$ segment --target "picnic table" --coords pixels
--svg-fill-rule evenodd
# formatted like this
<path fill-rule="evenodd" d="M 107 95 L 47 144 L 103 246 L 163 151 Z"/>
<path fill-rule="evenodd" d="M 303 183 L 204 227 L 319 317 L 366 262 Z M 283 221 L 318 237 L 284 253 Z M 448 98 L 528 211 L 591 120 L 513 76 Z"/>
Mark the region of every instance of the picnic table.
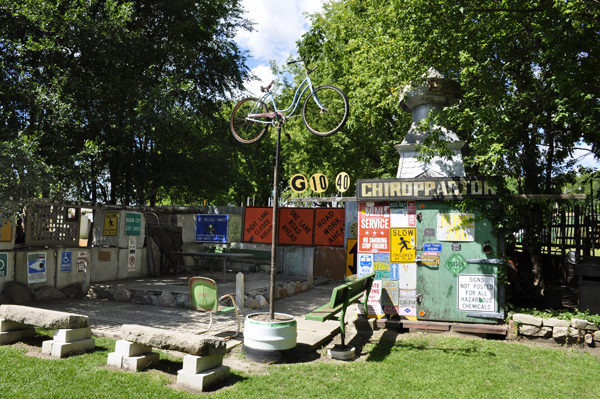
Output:
<path fill-rule="evenodd" d="M 183 257 L 187 256 L 192 258 L 194 261 L 194 266 L 196 271 L 196 275 L 198 275 L 198 271 L 200 267 L 200 263 L 202 259 L 212 259 L 223 260 L 223 283 L 226 283 L 226 268 L 229 261 L 234 260 L 241 260 L 250 258 L 254 258 L 252 254 L 244 253 L 222 253 L 200 252 L 181 252 L 177 251 L 175 252 L 170 252 L 170 254 L 177 255 Z M 178 274 L 179 270 L 190 267 L 183 264 L 183 262 L 179 262 L 181 264 L 177 265 L 176 274 Z"/>

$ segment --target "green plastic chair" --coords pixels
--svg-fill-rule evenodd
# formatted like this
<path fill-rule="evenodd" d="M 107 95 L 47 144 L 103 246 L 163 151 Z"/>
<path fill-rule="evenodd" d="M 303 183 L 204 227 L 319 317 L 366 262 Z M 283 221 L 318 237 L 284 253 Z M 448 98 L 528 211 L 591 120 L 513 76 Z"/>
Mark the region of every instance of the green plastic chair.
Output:
<path fill-rule="evenodd" d="M 217 292 L 217 285 L 213 279 L 202 277 L 191 277 L 188 282 L 189 293 L 191 305 L 195 310 L 200 310 L 209 312 L 210 318 L 210 322 L 208 328 L 204 330 L 196 332 L 196 335 L 204 333 L 211 329 L 213 322 L 213 313 L 222 314 L 235 310 L 237 321 L 237 331 L 234 335 L 224 338 L 226 340 L 236 337 L 239 333 L 240 327 L 240 322 L 239 313 L 234 298 L 231 294 L 226 294 L 219 298 Z M 219 305 L 219 301 L 227 297 L 231 298 L 233 303 L 233 307 Z"/>

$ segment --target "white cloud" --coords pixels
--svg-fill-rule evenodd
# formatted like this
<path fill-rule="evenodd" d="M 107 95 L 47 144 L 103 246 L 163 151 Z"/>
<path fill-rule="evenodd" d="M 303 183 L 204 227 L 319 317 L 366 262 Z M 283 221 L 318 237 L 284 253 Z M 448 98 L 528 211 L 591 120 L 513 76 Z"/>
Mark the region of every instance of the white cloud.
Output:
<path fill-rule="evenodd" d="M 258 87 L 268 85 L 273 78 L 269 66 L 269 61 L 275 60 L 278 66 L 283 64 L 290 54 L 297 55 L 296 41 L 310 28 L 309 22 L 304 14 L 317 12 L 322 9 L 321 0 L 243 0 L 242 4 L 246 12 L 245 17 L 255 22 L 255 32 L 239 31 L 235 41 L 244 49 L 250 51 L 251 58 L 248 64 L 255 74 L 260 78 L 262 82 L 251 82 L 245 87 L 254 94 L 259 94 Z"/>

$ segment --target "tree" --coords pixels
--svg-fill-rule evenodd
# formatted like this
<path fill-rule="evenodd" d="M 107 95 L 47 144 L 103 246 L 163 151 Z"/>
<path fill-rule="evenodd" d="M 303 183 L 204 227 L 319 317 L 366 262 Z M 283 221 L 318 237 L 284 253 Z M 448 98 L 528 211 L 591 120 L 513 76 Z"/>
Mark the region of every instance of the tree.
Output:
<path fill-rule="evenodd" d="M 584 142 L 596 156 L 600 155 L 600 69 L 600 3 L 581 0 L 568 1 L 548 0 L 454 1 L 394 0 L 382 2 L 367 0 L 327 1 L 322 13 L 311 15 L 312 27 L 297 44 L 303 57 L 319 61 L 319 71 L 333 83 L 344 87 L 354 106 L 348 129 L 360 139 L 390 148 L 391 137 L 385 143 L 367 134 L 375 121 L 388 120 L 390 125 L 400 117 L 396 104 L 402 87 L 409 83 L 420 84 L 430 67 L 461 84 L 464 97 L 459 105 L 446 109 L 444 125 L 451 126 L 468 145 L 463 155 L 468 174 L 510 176 L 516 179 L 518 193 L 557 193 L 564 184 L 565 174 L 572 173 L 574 165 L 570 158 L 575 148 Z M 535 232 L 527 243 L 540 279 L 539 235 Z M 544 228 L 541 215 L 528 213 L 528 230 L 540 231 Z M 384 177 L 386 172 L 373 168 L 370 177 Z M 377 132 L 384 137 L 389 130 L 378 125 Z M 430 142 L 431 147 L 444 148 L 444 142 Z M 406 130 L 399 130 L 396 124 L 394 133 L 401 138 Z M 430 115 L 431 123 L 441 116 Z"/>
<path fill-rule="evenodd" d="M 239 0 L 125 1 L 104 0 L 57 2 L 34 0 L 23 2 L 0 0 L 2 67 L 2 87 L 9 90 L 0 103 L 2 138 L 9 141 L 21 135 L 37 145 L 36 153 L 40 160 L 51 166 L 67 197 L 76 199 L 129 204 L 155 203 L 159 201 L 194 203 L 204 198 L 213 200 L 228 194 L 227 179 L 230 172 L 230 152 L 221 143 L 226 124 L 219 116 L 222 105 L 230 94 L 240 88 L 249 71 L 245 65 L 246 56 L 232 40 L 237 29 L 251 29 L 251 23 L 244 18 Z"/>

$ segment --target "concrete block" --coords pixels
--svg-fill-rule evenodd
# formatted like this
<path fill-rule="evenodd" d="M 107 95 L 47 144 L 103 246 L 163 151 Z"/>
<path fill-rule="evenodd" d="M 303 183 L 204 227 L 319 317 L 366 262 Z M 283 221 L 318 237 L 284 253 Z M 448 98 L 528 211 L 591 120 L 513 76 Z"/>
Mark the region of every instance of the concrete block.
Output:
<path fill-rule="evenodd" d="M 183 366 L 182 371 L 186 373 L 192 374 L 196 374 L 222 365 L 223 359 L 223 355 L 201 356 L 188 355 L 184 355 L 183 362 Z"/>
<path fill-rule="evenodd" d="M 152 351 L 152 347 L 144 345 L 137 344 L 126 340 L 117 340 L 115 347 L 115 352 L 122 356 L 131 357 L 151 353 Z"/>
<path fill-rule="evenodd" d="M 29 325 L 23 323 L 15 322 L 7 320 L 0 318 L 0 332 L 5 332 L 25 329 L 29 327 Z"/>
<path fill-rule="evenodd" d="M 128 371 L 140 371 L 145 369 L 153 365 L 157 365 L 159 362 L 160 354 L 152 352 L 143 355 L 127 357 L 115 352 L 113 352 L 108 354 L 107 366 L 113 367 L 121 369 Z"/>
<path fill-rule="evenodd" d="M 67 343 L 57 343 L 52 340 L 44 341 L 42 344 L 42 354 L 51 356 L 57 358 L 61 358 L 66 357 L 72 354 L 76 354 L 81 353 L 92 351 L 95 347 L 95 339 L 85 339 L 83 340 Z"/>
<path fill-rule="evenodd" d="M 0 332 L 0 345 L 12 344 L 12 343 L 20 341 L 24 339 L 30 338 L 36 335 L 35 328 L 31 327 L 26 329 L 3 332 Z"/>
<path fill-rule="evenodd" d="M 160 357 L 159 353 L 152 352 L 147 354 L 138 356 L 128 357 L 123 357 L 122 364 L 122 369 L 129 371 L 140 371 L 145 369 L 151 366 L 156 366 L 159 362 Z"/>
<path fill-rule="evenodd" d="M 16 256 L 15 263 L 15 280 L 27 284 L 31 290 L 36 290 L 46 286 L 54 286 L 54 282 L 56 277 L 56 272 L 57 250 L 46 248 L 38 248 L 36 249 L 31 249 L 27 250 L 15 251 Z M 34 283 L 29 283 L 28 264 L 28 254 L 33 254 L 36 253 L 45 253 L 46 259 L 46 272 L 45 281 L 42 281 Z"/>
<path fill-rule="evenodd" d="M 177 385 L 197 391 L 204 391 L 224 385 L 229 380 L 230 374 L 230 367 L 222 365 L 212 369 L 210 369 L 200 373 L 194 374 L 187 373 L 182 370 L 178 370 Z"/>
<path fill-rule="evenodd" d="M 82 340 L 91 338 L 91 327 L 84 327 L 86 328 L 68 329 L 56 329 L 54 332 L 54 336 L 53 340 L 57 343 L 68 343 Z"/>
<path fill-rule="evenodd" d="M 513 320 L 520 323 L 534 326 L 541 327 L 543 324 L 543 318 L 525 314 L 513 314 Z"/>

